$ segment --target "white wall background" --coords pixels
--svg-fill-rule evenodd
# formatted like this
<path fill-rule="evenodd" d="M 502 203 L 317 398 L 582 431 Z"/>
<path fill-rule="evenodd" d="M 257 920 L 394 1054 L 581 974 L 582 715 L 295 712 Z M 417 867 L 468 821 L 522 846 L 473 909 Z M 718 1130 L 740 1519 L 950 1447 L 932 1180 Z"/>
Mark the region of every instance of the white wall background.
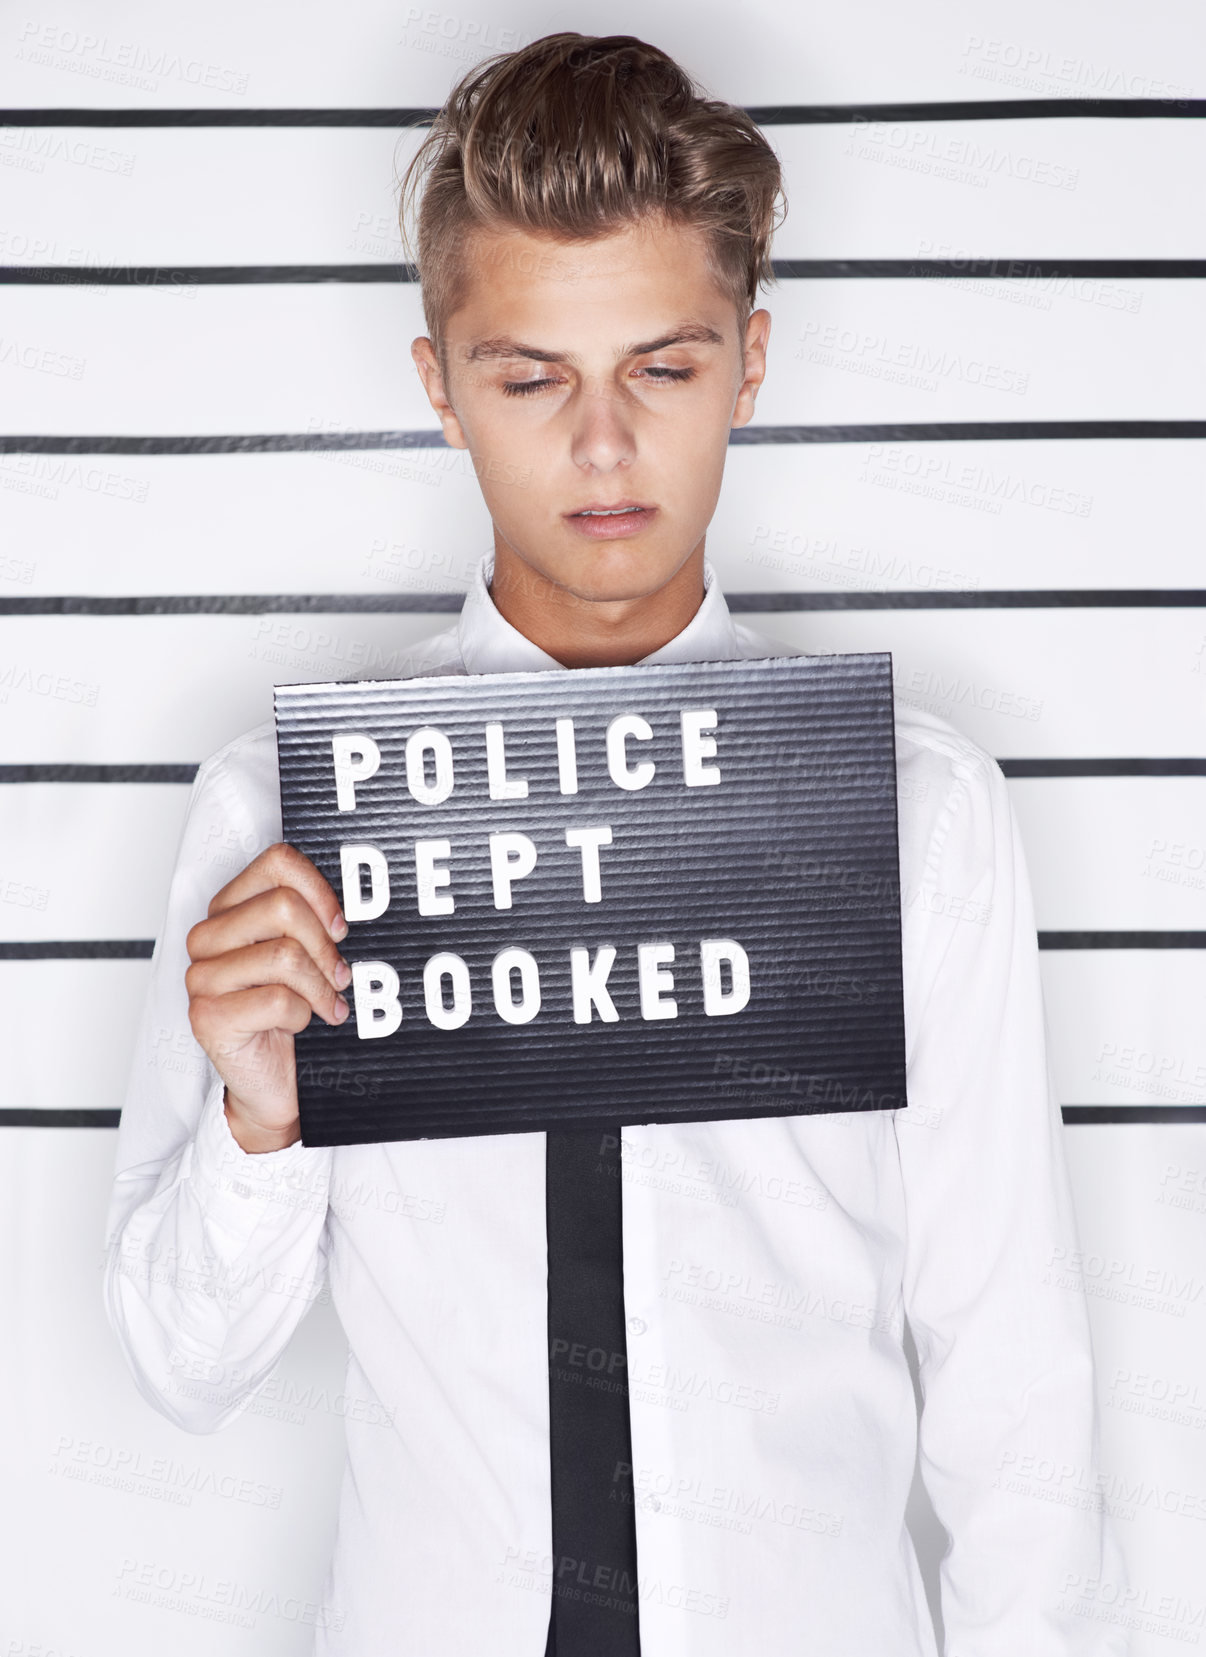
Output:
<path fill-rule="evenodd" d="M 72 125 L 0 128 L 0 265 L 77 267 L 73 278 L 0 287 L 0 762 L 0 986 L 5 1056 L 0 1103 L 0 1423 L 0 1651 L 14 1657 L 306 1653 L 332 1533 L 342 1442 L 343 1338 L 328 1304 L 316 1304 L 253 1412 L 215 1439 L 195 1439 L 155 1416 L 135 1392 L 102 1314 L 99 1268 L 114 1135 L 69 1113 L 119 1110 L 150 949 L 106 958 L 96 941 L 154 939 L 162 914 L 191 765 L 269 713 L 274 681 L 351 677 L 448 621 L 422 606 L 457 591 L 490 534 L 466 457 L 436 447 L 333 452 L 43 453 L 28 438 L 435 431 L 408 349 L 423 328 L 417 288 L 390 282 L 81 282 L 89 267 L 349 265 L 397 260 L 393 183 L 421 134 L 388 127 Z M 954 721 L 1007 766 L 1035 886 L 1050 1030 L 1088 1273 L 1103 1408 L 1106 1497 L 1116 1508 L 1137 1598 L 1125 1609 L 1108 1583 L 1075 1590 L 1085 1616 L 1134 1619 L 1139 1657 L 1206 1640 L 1206 956 L 1206 628 L 1200 606 L 1204 428 L 957 439 L 966 422 L 1202 422 L 1205 123 L 1169 111 L 1149 119 L 1095 115 L 767 126 L 785 164 L 790 213 L 774 251 L 778 260 L 945 259 L 1173 261 L 1158 269 L 964 279 L 788 277 L 763 297 L 775 319 L 759 426 L 950 425 L 949 437 L 734 445 L 708 548 L 729 593 L 816 595 L 831 607 L 752 615 L 753 624 L 817 650 L 892 650 L 899 690 Z M 749 106 L 1200 95 L 1206 22 L 1191 5 L 889 4 L 578 6 L 475 2 L 471 11 L 378 3 L 162 6 L 10 6 L 0 23 L 0 101 L 13 109 L 430 109 L 479 58 L 563 27 L 644 35 L 673 53 L 715 94 Z M 410 613 L 185 613 L 67 610 L 36 599 L 238 594 L 409 595 Z M 210 1493 L 213 1472 L 271 1487 L 273 1507 Z M 1075 1493 L 1081 1470 L 1037 1469 L 1035 1502 Z M 1033 595 L 1025 605 L 934 603 L 947 592 Z M 1084 1106 L 1113 1107 L 1114 1121 L 1076 1120 Z"/>

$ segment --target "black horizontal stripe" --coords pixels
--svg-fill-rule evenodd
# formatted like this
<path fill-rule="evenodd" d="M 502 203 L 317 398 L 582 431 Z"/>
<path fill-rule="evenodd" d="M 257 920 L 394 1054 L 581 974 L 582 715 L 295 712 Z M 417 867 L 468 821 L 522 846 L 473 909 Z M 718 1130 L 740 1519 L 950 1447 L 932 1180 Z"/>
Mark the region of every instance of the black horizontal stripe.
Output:
<path fill-rule="evenodd" d="M 1064 1123 L 1070 1125 L 1125 1123 L 1206 1123 L 1206 1105 L 1177 1106 L 1137 1104 L 1112 1104 L 1108 1105 L 1063 1105 L 1062 1112 Z"/>
<path fill-rule="evenodd" d="M 0 285 L 125 286 L 179 286 L 269 284 L 367 283 L 417 283 L 417 268 L 407 263 L 376 262 L 365 264 L 158 266 L 106 265 L 12 265 L 0 267 Z"/>
<path fill-rule="evenodd" d="M 1153 756 L 1149 757 L 1098 757 L 1049 758 L 999 758 L 998 763 L 1006 778 L 1045 778 L 1187 776 L 1206 776 L 1206 757 Z"/>
<path fill-rule="evenodd" d="M 1194 607 L 1206 604 L 1206 589 L 1027 589 L 921 590 L 900 589 L 863 591 L 737 593 L 725 595 L 730 611 L 744 613 L 794 611 L 912 609 L 983 609 L 1111 607 Z"/>
<path fill-rule="evenodd" d="M 104 783 L 159 784 L 191 784 L 198 768 L 197 763 L 117 763 L 105 764 L 62 762 L 0 764 L 0 784 L 61 783 L 84 784 Z"/>
<path fill-rule="evenodd" d="M 1178 279 L 1206 277 L 1206 260 L 1194 258 L 1145 259 L 1119 258 L 1012 257 L 999 255 L 981 258 L 931 259 L 919 257 L 858 259 L 774 259 L 772 263 L 775 275 L 781 279 L 941 279 L 1046 280 L 1065 277 L 1082 278 Z"/>
<path fill-rule="evenodd" d="M 87 940 L 40 940 L 22 941 L 0 940 L 0 960 L 95 959 L 150 959 L 153 953 L 155 939 L 91 939 Z"/>
<path fill-rule="evenodd" d="M 760 126 L 902 122 L 1099 118 L 1200 118 L 1206 114 L 1206 98 L 1172 98 L 1060 97 L 831 104 L 779 104 L 743 107 L 751 119 Z M 0 125 L 24 126 L 137 127 L 418 127 L 430 125 L 438 111 L 434 108 L 262 108 L 258 109 L 172 108 L 25 107 L 0 110 Z"/>
<path fill-rule="evenodd" d="M 113 616 L 298 614 L 403 613 L 438 614 L 459 612 L 465 600 L 462 592 L 419 592 L 411 593 L 324 594 L 144 595 L 41 595 L 36 597 L 0 598 L 0 615 L 78 615 Z"/>
<path fill-rule="evenodd" d="M 118 1126 L 121 1113 L 118 1109 L 96 1109 L 80 1108 L 58 1109 L 0 1108 L 0 1127 L 95 1128 L 112 1129 Z"/>
<path fill-rule="evenodd" d="M 983 422 L 888 423 L 833 425 L 747 426 L 729 431 L 729 446 L 756 446 L 805 443 L 860 443 L 962 442 L 1083 439 L 1198 439 L 1206 436 L 1206 420 L 1078 420 Z M 143 435 L 0 434 L 0 453 L 166 455 L 185 455 L 342 450 L 442 449 L 448 447 L 440 430 L 412 431 Z"/>
<path fill-rule="evenodd" d="M 197 128 L 288 127 L 334 128 L 415 127 L 430 125 L 438 111 L 434 108 L 260 108 L 256 109 L 178 108 L 25 107 L 0 110 L 0 125 L 31 127 L 69 126 L 107 128 L 146 128 L 169 127 Z"/>
<path fill-rule="evenodd" d="M 1206 931 L 1193 930 L 1057 931 L 1041 931 L 1037 933 L 1039 950 L 1193 949 L 1206 948 Z"/>
<path fill-rule="evenodd" d="M 1037 936 L 1039 950 L 1146 949 L 1206 949 L 1206 931 L 1038 931 Z M 69 959 L 150 959 L 155 941 L 150 939 L 60 941 L 56 940 L 0 941 L 0 960 Z"/>
<path fill-rule="evenodd" d="M 976 259 L 885 258 L 881 259 L 773 259 L 774 276 L 783 280 L 904 279 L 1048 280 L 1065 278 L 1130 279 L 1200 279 L 1206 276 L 1206 259 L 1027 258 L 996 256 Z M 156 287 L 218 285 L 362 283 L 417 284 L 418 270 L 412 263 L 382 261 L 362 264 L 154 266 L 115 264 L 0 266 L 0 285 Z"/>
<path fill-rule="evenodd" d="M 123 595 L 48 595 L 0 597 L 0 615 L 25 616 L 52 615 L 131 616 L 195 615 L 457 613 L 465 599 L 462 591 L 419 592 L 400 593 Z M 836 610 L 1073 608 L 1088 607 L 1198 607 L 1206 604 L 1206 589 L 1090 589 L 920 590 L 903 589 L 890 591 L 790 592 L 728 593 L 725 600 L 732 613 L 810 612 Z"/>
<path fill-rule="evenodd" d="M 1206 420 L 1116 420 L 1074 420 L 977 422 L 889 423 L 837 425 L 746 426 L 729 431 L 729 444 L 735 446 L 768 444 L 945 441 L 1104 439 L 1127 438 L 1206 438 Z"/>
<path fill-rule="evenodd" d="M 1061 1108 L 1065 1125 L 1127 1123 L 1206 1123 L 1206 1106 L 1164 1106 L 1140 1104 L 1116 1105 L 1066 1105 Z M 0 1128 L 35 1127 L 58 1128 L 116 1128 L 119 1124 L 121 1112 L 116 1110 L 78 1108 L 60 1109 L 0 1108 Z"/>
<path fill-rule="evenodd" d="M 431 430 L 362 432 L 316 432 L 198 435 L 0 435 L 0 453 L 167 455 L 209 455 L 214 454 L 310 451 L 448 449 L 441 430 Z"/>
<path fill-rule="evenodd" d="M 758 125 L 841 124 L 857 121 L 906 122 L 1105 117 L 1137 119 L 1158 117 L 1200 118 L 1206 115 L 1206 98 L 1110 98 L 1060 97 L 851 104 L 746 106 L 746 112 Z"/>
<path fill-rule="evenodd" d="M 1137 757 L 1082 757 L 1000 758 L 997 762 L 1006 778 L 1067 778 L 1206 776 L 1206 757 L 1151 756 Z M 104 784 L 115 783 L 191 785 L 198 768 L 197 763 L 108 764 L 53 762 L 39 763 L 0 764 L 0 785 L 61 783 L 82 784 Z"/>

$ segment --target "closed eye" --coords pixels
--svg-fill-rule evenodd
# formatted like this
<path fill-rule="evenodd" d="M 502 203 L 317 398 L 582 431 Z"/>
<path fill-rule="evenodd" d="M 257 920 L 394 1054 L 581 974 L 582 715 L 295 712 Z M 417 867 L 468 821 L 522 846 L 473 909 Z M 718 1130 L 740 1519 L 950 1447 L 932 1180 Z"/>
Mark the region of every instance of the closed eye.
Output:
<path fill-rule="evenodd" d="M 696 372 L 694 368 L 677 369 L 661 366 L 654 366 L 642 371 L 646 374 L 660 376 L 652 382 L 660 384 L 690 380 Z M 502 386 L 503 392 L 508 395 L 528 395 L 542 390 L 559 382 L 551 378 L 518 382 L 504 382 Z"/>

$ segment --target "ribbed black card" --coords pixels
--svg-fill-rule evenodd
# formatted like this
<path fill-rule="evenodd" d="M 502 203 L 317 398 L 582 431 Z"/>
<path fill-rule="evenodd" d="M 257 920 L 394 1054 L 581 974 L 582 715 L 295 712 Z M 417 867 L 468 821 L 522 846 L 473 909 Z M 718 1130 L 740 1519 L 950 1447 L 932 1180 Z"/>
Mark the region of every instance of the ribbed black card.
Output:
<path fill-rule="evenodd" d="M 311 858 L 352 912 L 342 952 L 358 973 L 351 1016 L 336 1028 L 316 1016 L 296 1038 L 302 1137 L 308 1146 L 906 1106 L 892 672 L 887 652 L 277 686 L 275 700 L 284 838 Z"/>

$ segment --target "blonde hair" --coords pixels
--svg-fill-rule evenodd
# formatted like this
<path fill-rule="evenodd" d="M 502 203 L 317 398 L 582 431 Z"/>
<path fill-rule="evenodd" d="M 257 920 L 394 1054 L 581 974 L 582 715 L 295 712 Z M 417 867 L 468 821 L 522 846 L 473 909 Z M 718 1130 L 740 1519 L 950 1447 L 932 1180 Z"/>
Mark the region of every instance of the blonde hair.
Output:
<path fill-rule="evenodd" d="M 562 31 L 488 59 L 462 78 L 449 95 L 400 182 L 399 223 L 404 249 L 417 265 L 428 332 L 444 364 L 446 322 L 461 304 L 468 275 L 467 241 L 474 231 L 516 228 L 564 242 L 593 239 L 655 214 L 704 232 L 710 273 L 738 311 L 740 340 L 761 283 L 775 281 L 769 250 L 782 183 L 779 159 L 755 122 L 738 106 L 705 98 L 694 80 L 665 52 L 630 35 L 592 36 Z M 406 221 L 420 189 L 415 248 Z"/>

